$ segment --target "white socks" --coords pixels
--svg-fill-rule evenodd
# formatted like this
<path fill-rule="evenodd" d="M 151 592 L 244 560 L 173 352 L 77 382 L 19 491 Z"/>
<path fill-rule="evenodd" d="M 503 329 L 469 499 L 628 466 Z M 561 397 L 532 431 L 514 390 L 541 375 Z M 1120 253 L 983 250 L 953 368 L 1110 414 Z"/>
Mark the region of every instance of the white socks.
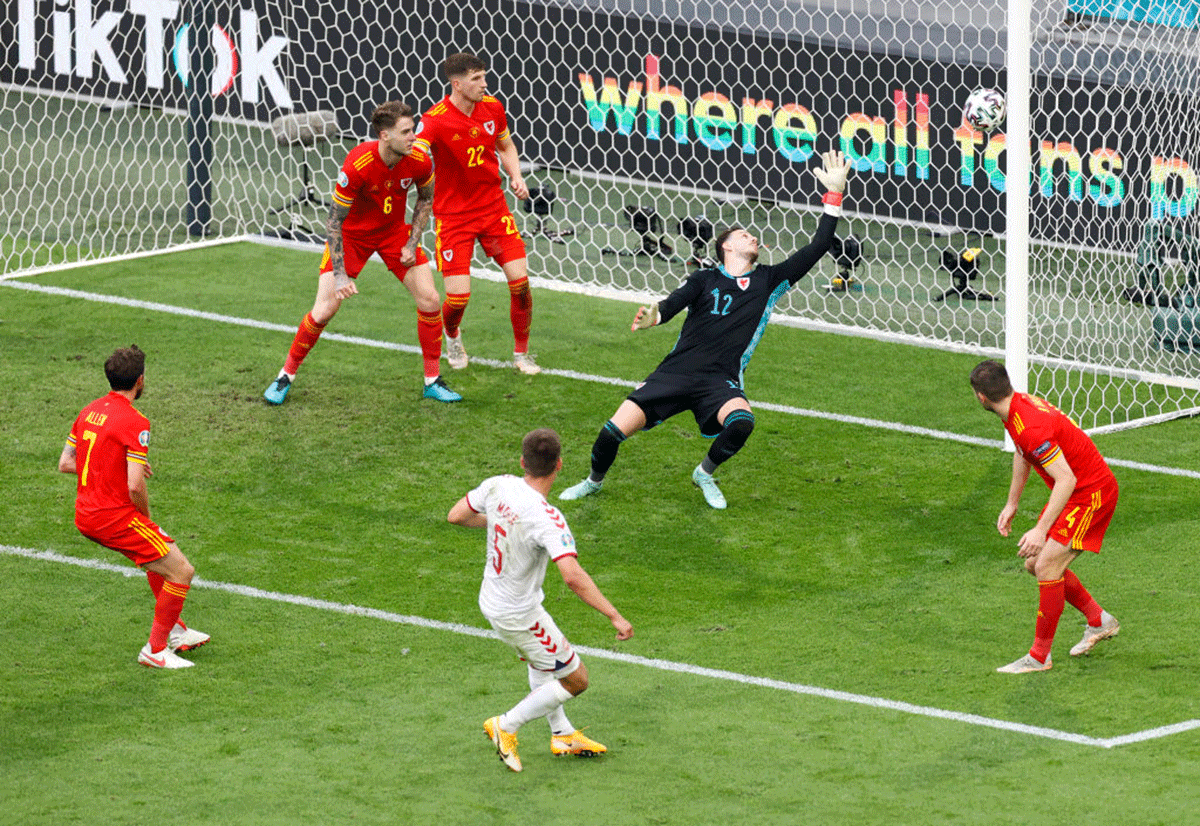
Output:
<path fill-rule="evenodd" d="M 553 735 L 568 735 L 576 731 L 566 715 L 562 705 L 545 715 Z M 529 667 L 528 674 L 530 687 L 533 691 L 548 682 L 553 681 L 558 682 L 552 675 Z"/>
<path fill-rule="evenodd" d="M 549 681 L 537 687 L 509 711 L 500 717 L 500 727 L 509 732 L 515 732 L 526 723 L 540 717 L 547 717 L 557 711 L 561 718 L 561 722 L 566 722 L 567 729 L 565 734 L 573 731 L 562 710 L 562 705 L 573 696 L 561 684 L 558 680 L 551 677 Z M 558 720 L 549 719 L 553 731 L 559 732 Z"/>

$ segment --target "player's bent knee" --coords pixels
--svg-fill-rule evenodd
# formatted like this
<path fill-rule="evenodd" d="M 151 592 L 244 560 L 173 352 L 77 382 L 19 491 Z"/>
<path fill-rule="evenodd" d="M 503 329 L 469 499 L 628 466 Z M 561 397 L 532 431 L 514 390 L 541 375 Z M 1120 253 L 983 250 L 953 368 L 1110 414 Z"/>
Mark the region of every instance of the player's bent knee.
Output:
<path fill-rule="evenodd" d="M 195 568 L 185 560 L 182 565 L 178 568 L 177 573 L 178 578 L 181 583 L 189 586 L 195 574 Z"/>
<path fill-rule="evenodd" d="M 1030 571 L 1041 581 L 1052 581 L 1061 578 L 1076 554 L 1063 545 L 1052 540 L 1047 542 L 1044 548 L 1032 559 L 1034 566 Z"/>
<path fill-rule="evenodd" d="M 752 412 L 738 409 L 727 415 L 722 428 L 722 435 L 734 452 L 745 444 L 754 430 L 755 424 L 755 418 Z"/>
<path fill-rule="evenodd" d="M 1066 566 L 1057 561 L 1052 559 L 1047 559 L 1036 565 L 1031 572 L 1036 576 L 1039 581 L 1053 581 L 1061 578 L 1065 575 Z"/>
<path fill-rule="evenodd" d="M 570 674 L 560 680 L 561 685 L 573 696 L 577 696 L 583 693 L 589 687 L 589 679 L 586 667 L 581 662 L 579 668 Z"/>
<path fill-rule="evenodd" d="M 736 411 L 727 418 L 726 426 L 731 432 L 741 438 L 743 442 L 749 438 L 755 427 L 755 418 L 753 414 L 745 411 Z"/>
<path fill-rule="evenodd" d="M 195 568 L 179 549 L 176 544 L 171 544 L 169 553 L 163 559 L 165 570 L 159 570 L 168 580 L 189 586 L 195 574 Z"/>

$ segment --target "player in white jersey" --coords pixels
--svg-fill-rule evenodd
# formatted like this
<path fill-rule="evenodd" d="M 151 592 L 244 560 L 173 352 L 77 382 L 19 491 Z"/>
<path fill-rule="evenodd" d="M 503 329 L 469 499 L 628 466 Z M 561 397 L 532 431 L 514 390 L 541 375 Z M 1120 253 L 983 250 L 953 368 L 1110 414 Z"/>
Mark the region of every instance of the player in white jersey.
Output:
<path fill-rule="evenodd" d="M 448 522 L 487 529 L 484 575 L 479 597 L 480 609 L 503 641 L 515 648 L 528 665 L 530 693 L 507 713 L 487 719 L 483 727 L 504 763 L 514 772 L 523 770 L 517 749 L 517 731 L 524 723 L 545 716 L 551 728 L 551 750 L 554 755 L 571 754 L 590 757 L 606 752 L 606 747 L 577 731 L 563 712 L 563 703 L 588 688 L 588 671 L 542 604 L 542 586 L 548 562 L 554 560 L 567 584 L 585 603 L 607 616 L 616 630 L 618 641 L 631 638 L 634 628 L 607 599 L 578 562 L 575 543 L 563 515 L 545 500 L 562 466 L 560 438 L 552 429 L 536 429 L 525 436 L 522 443 L 523 478 L 507 475 L 490 477 L 463 497 L 449 510 Z"/>

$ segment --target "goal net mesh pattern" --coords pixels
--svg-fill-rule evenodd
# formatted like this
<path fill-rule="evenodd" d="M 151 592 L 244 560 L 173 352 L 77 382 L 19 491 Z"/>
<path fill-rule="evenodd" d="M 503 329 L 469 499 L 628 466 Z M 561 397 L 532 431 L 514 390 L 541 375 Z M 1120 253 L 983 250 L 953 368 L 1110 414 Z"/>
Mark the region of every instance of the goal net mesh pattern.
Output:
<path fill-rule="evenodd" d="M 957 0 L 905 9 L 877 0 L 786 2 L 763 8 L 722 0 L 488 0 L 475 8 L 381 9 L 317 1 L 15 0 L 0 27 L 6 57 L 0 76 L 0 185 L 8 195 L 0 209 L 2 272 L 179 246 L 197 238 L 266 235 L 320 243 L 333 181 L 347 150 L 368 136 L 370 112 L 378 102 L 400 98 L 421 112 L 447 93 L 440 62 L 456 50 L 474 52 L 489 64 L 489 88 L 505 105 L 534 197 L 513 207 L 529 250 L 531 275 L 636 296 L 663 295 L 712 252 L 712 236 L 728 225 L 744 226 L 763 240 L 765 261 L 777 261 L 808 241 L 820 213 L 820 190 L 812 175 L 821 151 L 837 147 L 855 164 L 837 249 L 779 303 L 779 314 L 811 327 L 996 356 L 1005 351 L 1006 179 L 1005 123 L 989 134 L 975 131 L 962 120 L 962 103 L 974 88 L 1007 88 L 1005 6 Z M 1032 3 L 1030 242 L 1028 269 L 1029 387 L 1099 429 L 1193 412 L 1200 404 L 1200 330 L 1195 308 L 1200 232 L 1196 224 L 1200 146 L 1196 20 L 1128 0 L 1071 0 L 1068 6 Z"/>

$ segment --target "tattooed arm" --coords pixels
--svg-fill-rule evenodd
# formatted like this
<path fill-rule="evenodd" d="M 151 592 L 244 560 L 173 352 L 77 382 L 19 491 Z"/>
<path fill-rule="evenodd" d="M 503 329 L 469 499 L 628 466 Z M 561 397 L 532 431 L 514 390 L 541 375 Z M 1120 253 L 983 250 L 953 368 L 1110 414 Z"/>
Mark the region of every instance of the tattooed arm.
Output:
<path fill-rule="evenodd" d="M 401 263 L 410 267 L 415 262 L 417 247 L 425 229 L 432 211 L 434 185 L 432 175 L 427 184 L 418 187 L 416 200 L 413 207 L 411 229 L 409 238 L 401 252 Z"/>
<path fill-rule="evenodd" d="M 350 207 L 344 207 L 335 202 L 331 208 L 327 224 L 327 247 L 334 276 L 337 298 L 343 299 L 357 293 L 357 288 L 345 271 L 343 235 L 342 230 L 343 224 L 350 211 Z"/>

